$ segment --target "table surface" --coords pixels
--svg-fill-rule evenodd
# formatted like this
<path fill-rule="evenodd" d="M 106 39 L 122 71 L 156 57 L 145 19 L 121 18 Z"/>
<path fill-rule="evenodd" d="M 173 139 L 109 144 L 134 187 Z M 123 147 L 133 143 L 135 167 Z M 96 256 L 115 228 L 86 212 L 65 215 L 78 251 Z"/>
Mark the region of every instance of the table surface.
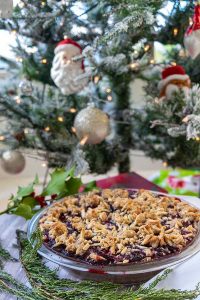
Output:
<path fill-rule="evenodd" d="M 0 217 L 1 239 L 0 237 L 1 244 L 13 257 L 18 259 L 19 257 L 19 252 L 16 246 L 17 242 L 16 237 L 16 230 L 19 229 L 25 231 L 27 230 L 27 226 L 28 222 L 27 222 L 22 218 L 17 216 L 11 215 L 2 215 Z M 4 270 L 9 273 L 15 278 L 22 283 L 29 285 L 27 278 L 23 269 L 20 263 L 18 262 L 6 262 Z M 62 278 L 75 279 L 67 270 L 68 269 L 59 268 L 56 264 L 49 262 L 47 262 L 47 266 L 58 269 L 58 273 Z M 6 294 L 1 294 L 0 292 L 0 300 L 16 300 L 17 298 L 13 296 Z"/>
<path fill-rule="evenodd" d="M 158 288 L 163 288 L 170 289 L 168 288 L 183 289 L 187 289 L 189 290 L 194 288 L 200 280 L 200 270 L 199 266 L 200 258 L 200 252 L 187 261 L 175 267 L 170 275 L 163 281 L 158 286 Z M 4 215 L 0 217 L 1 238 L 1 243 L 5 249 L 9 251 L 13 257 L 18 258 L 18 249 L 15 247 L 16 243 L 16 230 L 19 229 L 26 231 L 27 226 L 27 222 L 22 218 L 17 216 L 11 215 Z M 28 284 L 25 274 L 19 262 L 8 262 L 5 266 L 5 271 L 11 274 L 18 280 L 23 283 Z M 66 278 L 73 279 L 67 269 L 59 268 L 59 275 Z M 188 201 L 196 206 L 200 207 L 200 199 L 192 197 L 183 197 Z M 16 300 L 16 298 L 9 295 L 0 294 L 0 300 Z M 48 262 L 48 266 L 55 267 L 55 264 L 49 263 Z M 200 300 L 200 296 L 196 299 Z M 185 279 L 187 275 L 187 280 Z"/>

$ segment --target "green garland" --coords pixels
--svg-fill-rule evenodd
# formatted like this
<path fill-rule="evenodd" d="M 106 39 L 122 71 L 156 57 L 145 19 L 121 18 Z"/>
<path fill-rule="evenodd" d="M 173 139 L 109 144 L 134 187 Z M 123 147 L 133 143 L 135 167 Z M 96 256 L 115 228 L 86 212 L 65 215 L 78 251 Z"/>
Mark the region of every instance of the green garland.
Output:
<path fill-rule="evenodd" d="M 56 272 L 46 267 L 37 253 L 38 248 L 41 246 L 41 234 L 37 231 L 34 236 L 35 246 L 33 249 L 27 238 L 25 233 L 17 230 L 17 237 L 20 255 L 20 260 L 32 287 L 31 289 L 20 283 L 10 275 L 1 269 L 0 272 L 0 291 L 18 297 L 22 300 L 46 300 L 50 299 L 55 300 L 117 300 L 119 299 L 128 300 L 183 300 L 194 299 L 200 295 L 200 286 L 198 285 L 195 290 L 188 291 L 156 289 L 157 284 L 162 280 L 166 278 L 170 271 L 171 270 L 166 271 L 147 287 L 141 286 L 136 292 L 131 288 L 124 289 L 122 286 L 106 282 L 99 283 L 90 281 L 77 282 L 65 279 L 59 279 Z M 5 261 L 12 259 L 10 255 L 0 247 L 0 258 Z"/>

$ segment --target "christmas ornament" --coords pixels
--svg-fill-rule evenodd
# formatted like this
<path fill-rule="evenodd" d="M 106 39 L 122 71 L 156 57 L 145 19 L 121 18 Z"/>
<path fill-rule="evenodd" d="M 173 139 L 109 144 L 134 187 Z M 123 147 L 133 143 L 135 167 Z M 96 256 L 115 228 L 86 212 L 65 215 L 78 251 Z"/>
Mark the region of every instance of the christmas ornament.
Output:
<path fill-rule="evenodd" d="M 26 79 L 22 80 L 19 84 L 19 91 L 21 95 L 31 96 L 33 91 L 32 85 L 30 81 Z"/>
<path fill-rule="evenodd" d="M 109 133 L 110 129 L 110 124 L 108 115 L 101 110 L 97 108 L 89 106 L 78 113 L 75 119 L 74 126 L 76 134 L 79 139 L 80 140 L 85 142 L 83 143 L 92 144 L 97 144 L 102 142 L 106 137 Z"/>
<path fill-rule="evenodd" d="M 71 39 L 67 38 L 59 43 L 55 49 L 55 56 L 52 65 L 51 72 L 51 76 L 54 82 L 61 90 L 64 95 L 68 95 L 76 93 L 80 91 L 87 85 L 89 76 L 85 77 L 84 78 L 85 72 L 83 59 L 75 61 L 72 60 L 73 57 L 81 55 L 82 51 L 81 46 L 76 42 Z"/>
<path fill-rule="evenodd" d="M 17 174 L 23 171 L 23 170 L 25 166 L 25 159 L 23 155 L 18 151 L 16 151 L 8 150 L 3 153 L 1 159 L 1 165 L 4 171 L 5 171 L 11 174 Z"/>
<path fill-rule="evenodd" d="M 195 7 L 195 13 L 194 11 L 193 21 L 192 25 L 189 26 L 185 34 L 184 41 L 185 48 L 187 49 L 192 59 L 195 59 L 200 53 L 200 4 L 197 4 Z"/>
<path fill-rule="evenodd" d="M 169 99 L 173 96 L 173 94 L 178 92 L 181 90 L 183 91 L 185 96 L 188 97 L 189 91 L 191 86 L 191 82 L 189 77 L 185 72 L 184 68 L 182 66 L 176 65 L 178 66 L 173 66 L 165 68 L 162 72 L 162 79 L 159 84 L 158 87 L 160 91 L 160 98 L 164 98 Z"/>

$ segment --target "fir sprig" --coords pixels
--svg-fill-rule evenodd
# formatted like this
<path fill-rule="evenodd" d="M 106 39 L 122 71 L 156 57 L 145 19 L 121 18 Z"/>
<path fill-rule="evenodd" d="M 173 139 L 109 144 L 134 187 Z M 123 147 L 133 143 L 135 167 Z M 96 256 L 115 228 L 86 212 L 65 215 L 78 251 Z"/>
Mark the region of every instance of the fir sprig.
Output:
<path fill-rule="evenodd" d="M 16 296 L 26 300 L 47 300 L 49 299 L 56 300 L 116 300 L 120 299 L 127 300 L 178 300 L 195 299 L 200 293 L 200 286 L 198 285 L 195 290 L 189 291 L 156 289 L 157 284 L 164 279 L 165 279 L 171 270 L 167 270 L 147 287 L 141 286 L 136 292 L 132 288 L 124 289 L 122 286 L 106 282 L 99 283 L 90 281 L 84 281 L 78 282 L 65 279 L 61 279 L 57 276 L 56 271 L 50 269 L 46 266 L 37 253 L 37 251 L 41 244 L 41 235 L 38 230 L 34 235 L 34 248 L 27 239 L 25 233 L 18 231 L 17 234 L 18 242 L 20 249 L 20 259 L 33 289 L 28 288 L 14 279 L 8 274 L 2 271 L 0 273 L 0 290 Z"/>

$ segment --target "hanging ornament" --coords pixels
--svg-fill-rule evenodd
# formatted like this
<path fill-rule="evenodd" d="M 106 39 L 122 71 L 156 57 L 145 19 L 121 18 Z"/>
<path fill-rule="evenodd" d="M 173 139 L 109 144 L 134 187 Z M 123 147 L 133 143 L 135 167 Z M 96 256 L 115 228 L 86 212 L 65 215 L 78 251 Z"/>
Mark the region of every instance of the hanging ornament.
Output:
<path fill-rule="evenodd" d="M 182 90 L 186 98 L 187 97 L 188 97 L 191 85 L 191 82 L 189 77 L 185 72 L 184 68 L 182 66 L 176 65 L 177 66 L 173 66 L 165 68 L 162 72 L 162 79 L 159 83 L 158 87 L 160 91 L 160 93 L 159 98 L 163 98 L 170 99 L 173 95 L 181 90 Z"/>
<path fill-rule="evenodd" d="M 54 82 L 61 90 L 64 95 L 68 95 L 76 93 L 81 91 L 88 83 L 89 77 L 84 77 L 85 73 L 84 63 L 83 59 L 75 61 L 72 60 L 73 57 L 78 56 L 82 54 L 82 49 L 80 45 L 76 42 L 69 38 L 67 38 L 60 42 L 57 46 L 54 51 L 55 55 L 52 65 L 51 72 L 51 76 Z"/>
<path fill-rule="evenodd" d="M 184 41 L 185 48 L 187 49 L 192 59 L 195 59 L 200 53 L 200 4 L 198 4 L 195 6 L 195 10 L 193 18 L 193 22 L 188 28 L 185 34 Z"/>
<path fill-rule="evenodd" d="M 31 96 L 33 91 L 32 85 L 30 81 L 26 79 L 22 80 L 19 84 L 19 91 L 20 95 L 22 95 Z"/>
<path fill-rule="evenodd" d="M 10 150 L 3 152 L 0 162 L 3 169 L 5 171 L 11 174 L 17 174 L 23 171 L 25 167 L 25 159 L 23 155 L 18 151 Z"/>
<path fill-rule="evenodd" d="M 80 111 L 77 115 L 75 119 L 74 126 L 76 134 L 79 140 L 84 143 L 91 144 L 98 144 L 102 142 L 108 135 L 110 130 L 110 124 L 108 115 L 101 110 L 97 108 L 89 106 L 88 107 Z"/>

